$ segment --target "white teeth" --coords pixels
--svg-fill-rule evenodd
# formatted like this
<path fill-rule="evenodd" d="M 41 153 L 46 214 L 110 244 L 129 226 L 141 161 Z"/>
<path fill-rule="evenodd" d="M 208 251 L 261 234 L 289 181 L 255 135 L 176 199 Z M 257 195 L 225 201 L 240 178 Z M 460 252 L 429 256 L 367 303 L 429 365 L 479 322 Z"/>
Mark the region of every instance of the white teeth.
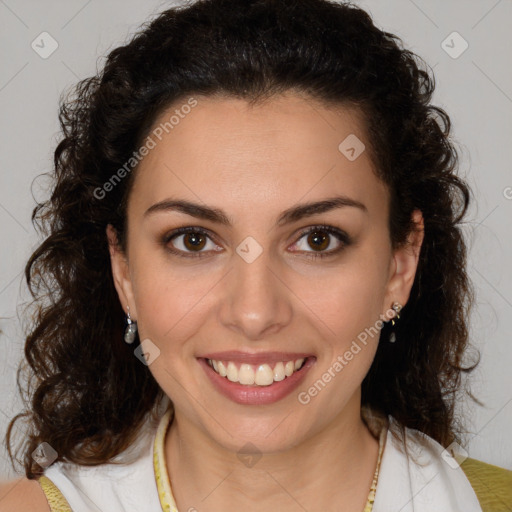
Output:
<path fill-rule="evenodd" d="M 220 376 L 225 377 L 232 382 L 238 382 L 244 385 L 268 386 L 275 382 L 279 382 L 290 376 L 301 368 L 305 360 L 304 358 L 300 358 L 294 361 L 280 362 L 275 364 L 273 369 L 269 364 L 261 364 L 256 368 L 249 364 L 243 363 L 239 369 L 234 362 L 230 361 L 225 362 L 208 359 L 208 363 Z"/>
<path fill-rule="evenodd" d="M 238 382 L 238 373 L 239 373 L 237 368 L 233 362 L 229 362 L 228 364 L 227 371 L 227 379 L 233 382 Z"/>
<path fill-rule="evenodd" d="M 285 376 L 285 372 L 284 365 L 282 362 L 278 362 L 274 368 L 274 372 L 273 379 L 275 381 L 280 381 L 284 380 Z"/>
<path fill-rule="evenodd" d="M 227 370 L 225 366 L 222 361 L 219 361 L 217 362 L 218 366 L 218 372 L 222 377 L 226 377 L 227 375 Z"/>
<path fill-rule="evenodd" d="M 251 366 L 248 364 L 242 364 L 240 368 L 238 376 L 238 380 L 241 384 L 250 385 L 254 384 L 255 380 L 255 373 Z"/>
<path fill-rule="evenodd" d="M 255 379 L 255 384 L 262 386 L 266 386 L 273 383 L 273 372 L 268 364 L 259 365 L 259 366 L 256 372 Z"/>

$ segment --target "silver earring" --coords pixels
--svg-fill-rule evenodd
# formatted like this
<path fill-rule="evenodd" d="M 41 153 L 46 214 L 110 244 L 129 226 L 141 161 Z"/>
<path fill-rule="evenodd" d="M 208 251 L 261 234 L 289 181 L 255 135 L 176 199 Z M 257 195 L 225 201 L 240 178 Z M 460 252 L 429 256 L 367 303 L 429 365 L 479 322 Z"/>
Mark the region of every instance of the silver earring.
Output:
<path fill-rule="evenodd" d="M 395 312 L 395 316 L 391 321 L 392 326 L 396 325 L 395 324 L 395 321 L 400 319 L 400 314 L 399 314 L 402 308 L 401 304 L 397 302 L 393 302 L 392 308 Z M 388 340 L 393 344 L 396 340 L 396 335 L 394 331 L 392 331 Z"/>
<path fill-rule="evenodd" d="M 127 308 L 127 326 L 124 335 L 124 341 L 128 344 L 132 344 L 135 339 L 135 338 L 137 331 L 137 323 L 136 321 L 132 321 L 129 310 L 129 305 Z"/>

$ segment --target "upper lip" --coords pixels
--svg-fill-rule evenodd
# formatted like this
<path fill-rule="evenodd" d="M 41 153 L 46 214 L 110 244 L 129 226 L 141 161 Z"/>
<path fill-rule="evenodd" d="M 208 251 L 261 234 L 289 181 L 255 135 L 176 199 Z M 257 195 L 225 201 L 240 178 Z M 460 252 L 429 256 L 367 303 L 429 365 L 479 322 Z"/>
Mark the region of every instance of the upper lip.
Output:
<path fill-rule="evenodd" d="M 252 353 L 233 350 L 234 351 L 229 351 L 210 353 L 206 354 L 201 357 L 218 361 L 230 361 L 257 365 L 259 364 L 283 362 L 294 361 L 303 358 L 311 357 L 312 353 L 294 352 L 280 352 L 276 351 L 268 352 Z"/>

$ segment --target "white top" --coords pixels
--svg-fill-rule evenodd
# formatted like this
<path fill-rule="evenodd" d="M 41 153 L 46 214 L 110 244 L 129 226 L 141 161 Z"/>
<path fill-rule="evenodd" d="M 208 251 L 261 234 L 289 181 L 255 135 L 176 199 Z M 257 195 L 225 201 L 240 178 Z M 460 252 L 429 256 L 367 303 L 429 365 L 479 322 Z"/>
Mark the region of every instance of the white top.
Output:
<path fill-rule="evenodd" d="M 172 493 L 165 462 L 164 440 L 172 415 L 169 409 L 156 424 L 148 422 L 138 439 L 130 448 L 114 459 L 122 464 L 111 463 L 90 467 L 58 461 L 45 470 L 44 476 L 50 479 L 67 501 L 73 512 L 147 512 L 178 512 Z M 392 416 L 388 416 L 389 428 L 381 431 L 381 438 L 384 442 L 376 494 L 372 512 L 482 512 L 478 499 L 463 470 L 438 442 L 417 430 L 406 428 L 407 455 L 391 432 L 399 425 Z"/>
<path fill-rule="evenodd" d="M 390 425 L 387 435 L 386 448 L 383 455 L 373 512 L 388 512 L 392 511 L 409 512 L 483 512 L 478 499 L 466 475 L 455 458 L 434 439 L 415 429 L 406 428 L 406 440 L 408 455 L 400 444 L 392 435 L 391 430 L 399 424 L 389 415 Z"/>

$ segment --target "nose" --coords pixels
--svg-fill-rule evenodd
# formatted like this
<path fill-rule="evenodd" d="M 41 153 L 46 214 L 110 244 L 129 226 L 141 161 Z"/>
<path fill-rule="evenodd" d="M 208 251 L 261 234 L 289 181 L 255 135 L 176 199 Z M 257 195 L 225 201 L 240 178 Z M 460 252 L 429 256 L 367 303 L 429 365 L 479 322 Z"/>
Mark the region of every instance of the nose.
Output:
<path fill-rule="evenodd" d="M 284 281 L 285 277 L 275 262 L 270 261 L 268 251 L 264 251 L 256 260 L 249 263 L 236 254 L 233 259 L 233 267 L 226 277 L 224 291 L 219 315 L 221 323 L 227 328 L 237 331 L 238 335 L 248 340 L 255 341 L 264 339 L 268 335 L 278 333 L 290 323 L 292 316 L 292 308 L 291 301 L 293 293 Z"/>

